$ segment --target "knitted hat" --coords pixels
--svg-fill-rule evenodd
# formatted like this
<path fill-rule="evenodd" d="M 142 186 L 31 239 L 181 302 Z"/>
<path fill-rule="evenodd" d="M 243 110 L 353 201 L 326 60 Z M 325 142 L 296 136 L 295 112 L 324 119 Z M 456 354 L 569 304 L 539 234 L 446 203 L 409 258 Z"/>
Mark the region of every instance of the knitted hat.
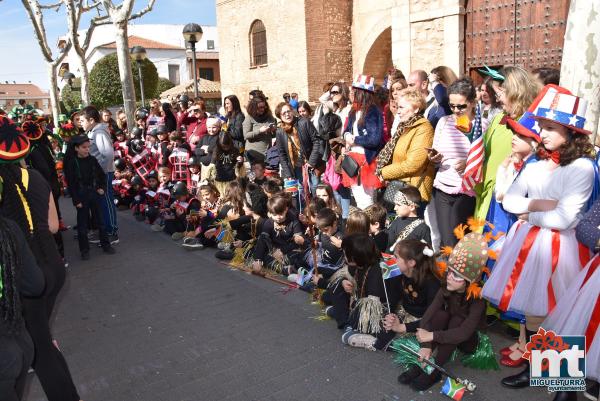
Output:
<path fill-rule="evenodd" d="M 58 132 L 59 136 L 63 138 L 68 138 L 74 136 L 78 134 L 78 130 L 72 122 L 69 122 L 65 123 L 59 125 Z"/>
<path fill-rule="evenodd" d="M 471 232 L 463 237 L 454 248 L 448 259 L 448 268 L 469 282 L 478 282 L 482 273 L 482 269 L 485 268 L 488 258 L 488 244 L 483 235 L 479 233 Z"/>
<path fill-rule="evenodd" d="M 448 247 L 442 247 L 441 254 L 447 256 L 447 263 L 443 261 L 438 261 L 437 264 L 441 273 L 450 270 L 470 283 L 467 290 L 467 299 L 472 297 L 481 298 L 481 289 L 479 285 L 483 273 L 490 274 L 486 266 L 488 259 L 496 259 L 496 255 L 494 251 L 489 248 L 489 244 L 492 239 L 496 239 L 504 234 L 499 232 L 495 237 L 491 232 L 482 235 L 479 231 L 488 223 L 470 218 L 467 225 L 460 225 L 455 228 L 454 233 L 459 240 L 458 244 L 454 248 Z M 465 234 L 467 229 L 472 232 Z"/>
<path fill-rule="evenodd" d="M 373 76 L 367 75 L 360 74 L 356 75 L 351 87 L 364 90 L 371 92 L 375 91 L 374 85 L 375 87 L 375 80 Z"/>
<path fill-rule="evenodd" d="M 26 120 L 21 126 L 21 128 L 24 134 L 28 137 L 30 141 L 35 141 L 39 140 L 42 136 L 43 135 L 43 131 L 39 124 L 31 120 Z"/>
<path fill-rule="evenodd" d="M 571 95 L 571 92 L 566 89 L 553 84 L 550 84 L 545 86 L 525 112 L 517 121 L 510 119 L 506 120 L 508 125 L 516 134 L 534 139 L 539 143 L 541 142 L 539 125 L 534 118 L 540 106 L 541 102 L 545 99 L 553 98 L 557 93 L 562 93 Z"/>
<path fill-rule="evenodd" d="M 30 143 L 28 138 L 19 127 L 18 127 L 9 119 L 4 116 L 0 116 L 0 162 L 15 162 L 26 156 L 28 154 L 30 147 Z"/>
<path fill-rule="evenodd" d="M 580 134 L 591 135 L 591 132 L 583 128 L 586 121 L 585 115 L 587 107 L 587 101 L 580 97 L 573 95 L 567 90 L 563 88 L 557 87 L 557 91 L 547 91 L 539 102 L 539 106 L 532 118 L 536 120 L 541 120 L 553 122 L 561 125 Z"/>

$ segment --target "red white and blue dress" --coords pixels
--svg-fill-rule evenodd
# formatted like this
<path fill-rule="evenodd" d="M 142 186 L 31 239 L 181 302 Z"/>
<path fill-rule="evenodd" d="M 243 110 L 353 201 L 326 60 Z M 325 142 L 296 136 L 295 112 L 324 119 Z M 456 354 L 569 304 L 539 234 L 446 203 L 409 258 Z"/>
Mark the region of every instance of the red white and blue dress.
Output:
<path fill-rule="evenodd" d="M 528 221 L 519 220 L 513 224 L 507 235 L 502 251 L 490 276 L 483 288 L 483 296 L 504 311 L 508 310 L 531 316 L 547 316 L 565 295 L 569 286 L 575 279 L 590 257 L 590 251 L 576 240 L 575 229 L 586 207 L 594 186 L 595 173 L 593 164 L 589 160 L 580 158 L 565 166 L 558 166 L 553 171 L 549 169 L 550 160 L 544 160 L 528 165 L 517 178 L 508 190 L 504 198 L 503 205 L 506 211 L 515 214 L 529 213 Z M 558 200 L 558 204 L 554 210 L 543 212 L 527 212 L 532 199 Z"/>
<path fill-rule="evenodd" d="M 586 335 L 586 377 L 600 381 L 600 336 L 598 331 L 600 323 L 600 254 L 597 254 L 576 277 L 569 287 L 565 295 L 558 303 L 556 307 L 543 323 L 542 327 L 547 330 L 554 330 L 557 334 L 572 335 Z M 583 218 L 577 229 L 577 239 L 591 249 L 597 249 L 597 245 L 600 238 L 600 201 L 597 201 Z"/>

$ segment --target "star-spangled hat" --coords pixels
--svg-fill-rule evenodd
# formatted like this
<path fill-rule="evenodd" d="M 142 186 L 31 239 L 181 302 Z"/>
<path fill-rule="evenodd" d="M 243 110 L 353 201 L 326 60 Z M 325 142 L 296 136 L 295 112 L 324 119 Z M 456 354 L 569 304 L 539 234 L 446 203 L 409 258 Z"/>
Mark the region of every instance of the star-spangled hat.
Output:
<path fill-rule="evenodd" d="M 584 129 L 586 119 L 585 115 L 587 107 L 587 101 L 580 97 L 573 95 L 569 92 L 563 93 L 559 91 L 553 92 L 548 91 L 539 102 L 539 106 L 533 117 L 536 120 L 541 120 L 553 122 L 561 125 L 580 134 L 591 135 L 590 131 Z M 558 87 L 564 92 L 566 89 Z"/>
<path fill-rule="evenodd" d="M 560 93 L 565 94 L 572 95 L 570 91 L 565 88 L 552 84 L 547 84 L 540 92 L 525 112 L 517 121 L 508 118 L 507 122 L 508 126 L 516 133 L 520 135 L 534 139 L 539 143 L 541 142 L 540 133 L 540 128 L 534 117 L 543 103 L 544 99 L 549 99 Z"/>
<path fill-rule="evenodd" d="M 369 75 L 357 74 L 352 84 L 352 87 L 355 88 L 365 90 L 370 92 L 374 92 L 375 88 L 374 89 L 375 81 L 374 77 Z"/>

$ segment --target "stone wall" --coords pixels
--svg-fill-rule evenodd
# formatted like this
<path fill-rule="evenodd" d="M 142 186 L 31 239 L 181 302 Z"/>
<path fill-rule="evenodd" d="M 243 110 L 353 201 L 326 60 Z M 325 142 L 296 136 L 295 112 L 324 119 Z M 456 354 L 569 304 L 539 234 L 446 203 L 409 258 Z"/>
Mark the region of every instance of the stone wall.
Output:
<path fill-rule="evenodd" d="M 322 93 L 323 83 L 341 80 L 350 81 L 352 76 L 352 36 L 351 32 L 352 14 L 352 5 L 350 0 L 305 0 L 307 52 L 308 56 L 307 63 L 309 101 L 316 102 Z"/>
<path fill-rule="evenodd" d="M 464 0 L 381 0 L 376 3 L 358 1 L 354 1 L 353 18 L 353 64 L 354 72 L 370 68 L 375 75 L 379 75 L 380 65 L 373 65 L 373 54 L 385 47 L 379 38 L 386 29 L 391 28 L 391 61 L 407 75 L 412 69 L 430 69 L 439 65 L 448 65 L 459 75 L 464 68 Z M 381 63 L 387 56 L 379 56 Z"/>
<path fill-rule="evenodd" d="M 305 16 L 305 6 L 303 1 L 271 0 L 264 0 L 260 2 L 261 7 L 257 7 L 255 0 L 217 0 L 216 5 L 218 31 L 219 29 L 221 92 L 223 97 L 233 93 L 239 97 L 243 108 L 247 102 L 249 90 L 261 89 L 268 97 L 272 110 L 282 99 L 282 94 L 286 92 L 297 92 L 300 99 L 306 99 L 308 95 L 307 58 Z M 251 25 L 256 19 L 260 19 L 266 28 L 268 60 L 267 66 L 250 67 L 249 33 Z"/>

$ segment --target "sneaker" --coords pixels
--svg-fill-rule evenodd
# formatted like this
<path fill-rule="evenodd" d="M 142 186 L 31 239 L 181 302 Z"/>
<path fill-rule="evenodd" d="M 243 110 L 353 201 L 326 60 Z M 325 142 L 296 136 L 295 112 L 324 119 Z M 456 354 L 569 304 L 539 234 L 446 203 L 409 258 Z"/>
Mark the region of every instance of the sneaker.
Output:
<path fill-rule="evenodd" d="M 330 317 L 333 318 L 333 306 L 327 306 L 324 311 L 325 314 Z"/>
<path fill-rule="evenodd" d="M 118 244 L 120 242 L 119 238 L 117 234 L 110 234 L 109 237 L 110 244 L 113 245 Z"/>
<path fill-rule="evenodd" d="M 375 351 L 374 345 L 376 341 L 376 337 L 371 335 L 353 331 L 350 334 L 344 333 L 343 337 L 346 336 L 346 340 L 348 345 L 359 348 L 364 348 L 368 350 Z"/>
<path fill-rule="evenodd" d="M 584 393 L 584 397 L 590 400 L 594 401 L 598 401 L 599 399 L 599 386 L 598 382 L 595 382 L 588 387 Z"/>
<path fill-rule="evenodd" d="M 103 247 L 103 252 L 107 254 L 115 254 L 116 252 L 116 250 L 111 246 L 106 246 L 108 247 Z"/>
<path fill-rule="evenodd" d="M 152 231 L 157 232 L 163 231 L 163 226 L 159 224 L 153 224 L 151 227 Z"/>
<path fill-rule="evenodd" d="M 93 244 L 97 244 L 101 242 L 100 241 L 99 236 L 97 232 L 89 232 L 88 235 L 88 242 Z"/>
<path fill-rule="evenodd" d="M 200 250 L 204 248 L 204 246 L 200 241 L 195 238 L 186 238 L 181 246 L 185 248 L 185 249 L 192 250 Z"/>
<path fill-rule="evenodd" d="M 180 240 L 184 237 L 184 233 L 182 232 L 176 232 L 171 235 L 171 239 L 175 241 L 179 241 Z"/>
<path fill-rule="evenodd" d="M 420 366 L 413 366 L 398 376 L 398 382 L 401 384 L 407 385 L 417 378 L 423 371 Z"/>
<path fill-rule="evenodd" d="M 85 251 L 81 253 L 81 259 L 85 261 L 85 260 L 89 260 L 90 258 L 90 256 L 89 251 Z"/>
<path fill-rule="evenodd" d="M 413 390 L 418 391 L 425 391 L 429 389 L 441 379 L 441 373 L 435 369 L 431 374 L 426 374 L 428 373 L 423 372 L 415 379 L 411 382 L 410 386 Z"/>

